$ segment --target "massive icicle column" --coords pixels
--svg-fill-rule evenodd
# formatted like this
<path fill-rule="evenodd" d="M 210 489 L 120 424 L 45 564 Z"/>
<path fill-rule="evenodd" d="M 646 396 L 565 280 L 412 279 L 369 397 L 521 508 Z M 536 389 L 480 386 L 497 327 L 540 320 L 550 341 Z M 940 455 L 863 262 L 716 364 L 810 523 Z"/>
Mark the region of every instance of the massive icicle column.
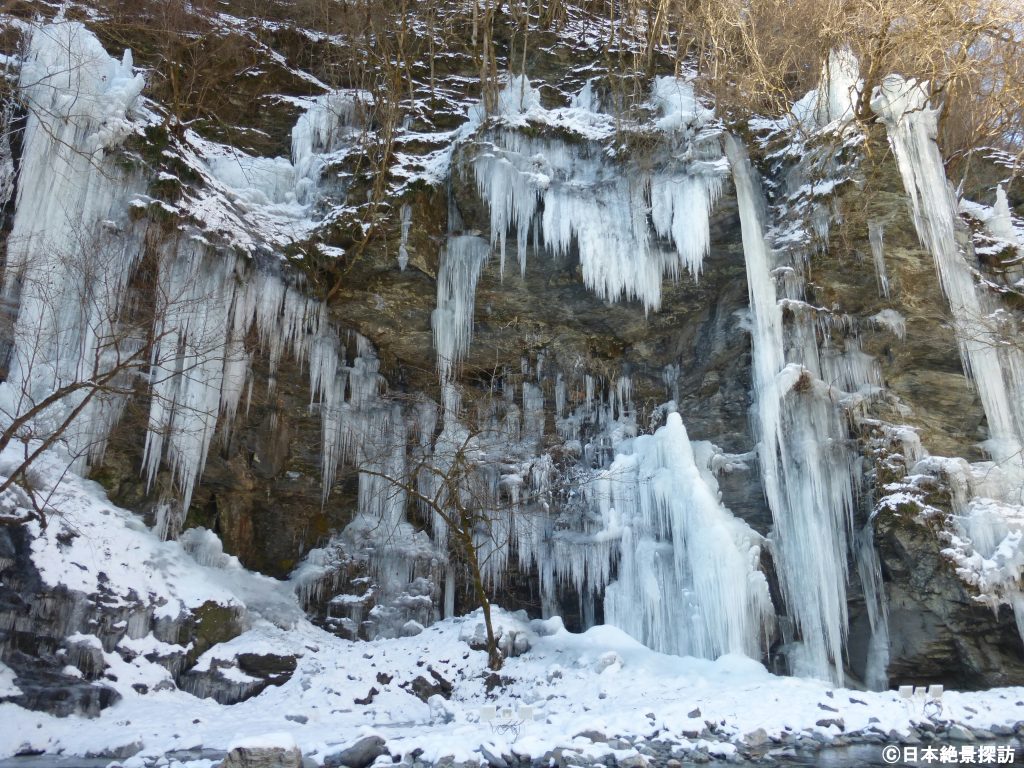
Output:
<path fill-rule="evenodd" d="M 766 581 L 759 569 L 761 538 L 744 522 L 734 517 L 719 501 L 717 485 L 707 469 L 702 472 L 679 413 L 670 413 L 665 425 L 652 434 L 635 438 L 587 492 L 604 522 L 603 536 L 619 536 L 617 577 L 605 590 L 605 618 L 651 647 L 666 652 L 712 658 L 728 653 L 740 653 L 759 658 L 771 633 L 774 615 Z"/>
<path fill-rule="evenodd" d="M 135 129 L 128 115 L 144 85 L 143 77 L 134 74 L 130 51 L 119 61 L 110 58 L 92 33 L 79 23 L 58 23 L 35 29 L 19 82 L 28 107 L 17 186 L 16 213 L 8 242 L 2 294 L 6 304 L 18 308 L 9 363 L 10 374 L 0 393 L 4 417 L 10 420 L 26 412 L 57 389 L 100 376 L 115 364 L 115 354 L 132 354 L 117 322 L 127 286 L 142 248 L 126 219 L 127 203 L 140 181 L 110 158 L 107 152 Z M 39 432 L 54 428 L 81 406 L 80 416 L 66 433 L 71 455 L 84 462 L 88 455 L 97 456 L 119 407 L 115 399 L 97 396 L 94 389 L 82 386 L 40 416 Z"/>
<path fill-rule="evenodd" d="M 843 448 L 844 429 L 836 405 L 816 391 L 818 352 L 813 331 L 789 334 L 801 347 L 793 355 L 801 363 L 787 363 L 787 337 L 779 298 L 803 299 L 799 296 L 778 296 L 774 269 L 783 266 L 766 240 L 760 193 L 744 148 L 733 136 L 726 136 L 726 152 L 732 166 L 740 215 L 752 320 L 754 418 L 764 489 L 774 520 L 774 555 L 785 602 L 802 642 L 791 646 L 790 661 L 794 673 L 843 680 L 842 656 L 847 626 L 846 592 L 847 578 L 847 544 L 852 506 L 851 459 Z"/>

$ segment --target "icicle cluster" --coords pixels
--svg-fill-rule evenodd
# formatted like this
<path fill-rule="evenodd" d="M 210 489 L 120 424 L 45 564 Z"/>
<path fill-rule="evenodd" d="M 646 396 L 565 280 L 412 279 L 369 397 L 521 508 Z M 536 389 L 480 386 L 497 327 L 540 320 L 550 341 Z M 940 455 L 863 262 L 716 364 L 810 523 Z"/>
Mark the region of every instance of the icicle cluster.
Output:
<path fill-rule="evenodd" d="M 354 456 L 353 445 L 365 450 L 380 421 L 388 422 L 375 399 L 379 384 L 376 357 L 368 343 L 360 339 L 352 367 L 346 366 L 336 331 L 327 324 L 325 308 L 273 274 L 255 268 L 234 255 L 220 253 L 199 235 L 162 238 L 156 254 L 150 329 L 130 326 L 129 288 L 144 249 L 146 223 L 129 221 L 129 204 L 145 183 L 106 154 L 135 129 L 130 112 L 145 82 L 133 72 L 130 51 L 120 62 L 109 57 L 93 34 L 77 23 L 61 22 L 36 28 L 19 82 L 29 104 L 15 214 L 3 286 L 5 303 L 17 310 L 10 356 L 10 374 L 0 391 L 5 418 L 12 419 L 64 386 L 72 390 L 34 420 L 32 427 L 38 437 L 59 429 L 66 418 L 75 417 L 61 437 L 78 463 L 99 458 L 125 398 L 105 391 L 130 392 L 133 375 L 147 364 L 151 399 L 143 469 L 151 485 L 165 459 L 180 494 L 180 504 L 164 504 L 160 524 L 173 535 L 189 504 L 220 416 L 233 420 L 246 387 L 251 387 L 251 352 L 244 343 L 252 331 L 268 359 L 272 381 L 284 354 L 301 366 L 309 360 L 312 396 L 323 412 L 325 494 L 340 459 Z M 304 197 L 294 174 L 315 186 L 327 154 L 340 146 L 358 101 L 350 94 L 330 94 L 318 100 L 293 131 L 294 176 L 277 173 L 278 160 L 232 166 L 239 172 L 264 173 L 259 184 L 267 200 Z M 97 380 L 141 351 L 142 358 L 98 393 Z"/>
<path fill-rule="evenodd" d="M 740 215 L 752 319 L 755 428 L 765 493 L 774 518 L 775 559 L 786 604 L 802 638 L 799 673 L 842 680 L 842 656 L 847 625 L 846 598 L 846 554 L 852 504 L 851 458 L 844 446 L 845 429 L 836 406 L 814 383 L 822 379 L 817 367 L 818 353 L 813 328 L 800 328 L 800 318 L 787 335 L 779 299 L 774 274 L 778 258 L 766 241 L 762 203 L 750 163 L 741 144 L 730 135 L 725 145 L 732 168 Z M 796 345 L 792 356 L 803 364 L 786 363 L 789 345 Z M 858 379 L 865 373 L 849 371 Z"/>
<path fill-rule="evenodd" d="M 474 307 L 477 282 L 491 251 L 488 242 L 474 235 L 449 236 L 446 246 L 441 255 L 437 283 L 437 304 L 432 316 L 432 324 L 438 371 L 442 384 L 450 381 L 453 373 L 468 352 L 473 333 Z"/>
<path fill-rule="evenodd" d="M 666 424 L 652 436 L 638 437 L 629 376 L 601 385 L 588 375 L 585 382 L 586 400 L 569 413 L 564 374 L 553 372 L 557 429 L 568 446 L 578 444 L 584 467 L 577 478 L 576 504 L 550 506 L 555 469 L 549 455 L 536 455 L 544 429 L 543 361 L 539 355 L 535 367 L 523 360 L 521 392 L 506 379 L 502 395 L 482 405 L 471 430 L 460 418 L 456 396 L 446 396 L 443 430 L 423 456 L 428 469 L 419 473 L 418 494 L 452 505 L 443 479 L 455 472 L 461 505 L 488 522 L 480 526 L 474 542 L 488 583 L 500 585 L 514 553 L 520 568 L 537 570 L 543 610 L 556 613 L 559 587 L 569 585 L 579 594 L 584 621 L 594 623 L 594 600 L 604 594 L 605 619 L 662 651 L 714 658 L 730 651 L 760 658 L 774 615 L 765 579 L 759 568 L 762 539 L 722 506 L 711 470 L 713 448 L 707 444 L 691 445 L 679 414 L 669 413 Z M 447 551 L 448 521 L 432 509 L 434 540 L 440 554 Z"/>
<path fill-rule="evenodd" d="M 720 194 L 724 168 L 716 144 L 695 139 L 686 141 L 686 151 L 693 159 L 650 173 L 626 171 L 621 163 L 608 160 L 597 143 L 532 138 L 514 130 L 494 130 L 472 163 L 479 194 L 488 202 L 491 211 L 490 232 L 504 271 L 508 230 L 515 231 L 519 268 L 524 275 L 530 231 L 552 256 L 565 257 L 576 244 L 585 285 L 605 300 L 638 299 L 648 311 L 660 308 L 662 279 L 667 275 L 676 280 L 683 269 L 698 277 L 709 245 L 708 213 Z M 657 81 L 656 100 L 666 113 L 660 122 L 667 131 L 701 124 L 709 118 L 709 112 L 698 107 L 689 85 L 668 78 Z M 542 112 L 540 105 L 530 101 L 530 115 Z"/>
<path fill-rule="evenodd" d="M 328 324 L 324 304 L 308 298 L 277 276 L 249 268 L 241 258 L 217 253 L 203 239 L 196 237 L 169 246 L 161 264 L 158 294 L 166 304 L 157 310 L 150 385 L 152 398 L 144 461 L 147 479 L 151 485 L 164 457 L 181 495 L 181 511 L 187 510 L 194 487 L 202 472 L 219 416 L 233 420 L 243 394 L 251 384 L 250 366 L 252 357 L 244 342 L 252 330 L 268 360 L 271 389 L 282 358 L 288 354 L 300 367 L 308 361 L 312 399 L 320 399 L 324 438 L 324 490 L 328 493 L 335 467 L 342 454 L 339 421 L 338 393 L 344 394 L 347 373 L 334 329 Z M 357 411 L 366 390 L 377 388 L 375 369 L 361 386 L 352 383 L 352 397 Z M 359 356 L 354 365 L 361 369 L 372 365 Z"/>
<path fill-rule="evenodd" d="M 915 81 L 889 75 L 874 95 L 871 106 L 884 121 L 910 203 L 916 230 L 922 243 L 933 255 L 942 288 L 954 317 L 964 367 L 976 383 L 986 416 L 989 430 L 988 451 L 997 462 L 1021 466 L 1022 434 L 1020 415 L 1024 413 L 1024 361 L 1016 347 L 997 344 L 989 318 L 992 310 L 989 298 L 979 291 L 959 245 L 957 207 L 945 173 L 941 154 L 936 143 L 938 111 L 929 106 L 925 88 Z"/>

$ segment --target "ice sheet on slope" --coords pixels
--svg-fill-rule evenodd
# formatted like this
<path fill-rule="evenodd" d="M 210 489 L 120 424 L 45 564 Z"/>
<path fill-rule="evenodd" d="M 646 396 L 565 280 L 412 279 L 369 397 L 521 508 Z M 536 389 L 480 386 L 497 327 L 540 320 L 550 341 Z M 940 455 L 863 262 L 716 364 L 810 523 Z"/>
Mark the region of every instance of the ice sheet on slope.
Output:
<path fill-rule="evenodd" d="M 340 162 L 357 147 L 360 133 L 357 123 L 360 108 L 372 98 L 360 90 L 331 91 L 310 101 L 307 110 L 300 116 L 292 130 L 291 157 L 254 157 L 238 149 L 214 143 L 191 133 L 188 141 L 198 152 L 215 185 L 223 191 L 238 210 L 240 219 L 252 232 L 262 235 L 262 240 L 283 247 L 304 239 L 325 223 L 332 210 L 317 210 L 322 177 L 329 166 Z"/>
<path fill-rule="evenodd" d="M 301 616 L 290 590 L 280 582 L 245 571 L 235 559 L 199 562 L 180 543 L 160 541 L 135 514 L 110 504 L 99 484 L 68 474 L 59 455 L 44 453 L 32 471 L 41 492 L 47 494 L 50 523 L 43 531 L 33 522 L 32 558 L 44 582 L 51 587 L 61 586 L 92 595 L 101 590 L 124 606 L 139 600 L 158 603 L 155 615 L 177 618 L 183 611 L 197 608 L 209 600 L 224 605 L 246 605 L 257 614 L 265 609 L 268 617 L 288 624 Z M 0 472 L 7 471 L 19 461 L 18 450 L 9 447 L 0 459 Z M 207 553 L 216 546 L 206 541 Z"/>

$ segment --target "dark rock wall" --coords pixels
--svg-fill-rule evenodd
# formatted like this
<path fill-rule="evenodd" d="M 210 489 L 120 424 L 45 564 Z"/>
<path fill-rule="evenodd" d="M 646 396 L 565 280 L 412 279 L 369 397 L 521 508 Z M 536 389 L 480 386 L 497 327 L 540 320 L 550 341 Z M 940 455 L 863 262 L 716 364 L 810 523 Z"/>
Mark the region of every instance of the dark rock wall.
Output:
<path fill-rule="evenodd" d="M 178 685 L 198 675 L 190 672 L 201 654 L 241 633 L 247 625 L 243 608 L 209 602 L 176 617 L 153 618 L 159 597 L 113 594 L 100 578 L 100 588 L 94 595 L 46 585 L 32 561 L 32 537 L 27 526 L 0 526 L 0 660 L 15 672 L 15 683 L 22 693 L 2 699 L 32 709 L 43 710 L 59 716 L 78 714 L 94 716 L 121 697 L 114 687 L 104 654 L 117 653 L 129 662 L 134 652 L 118 645 L 124 638 L 141 638 L 151 633 L 156 639 L 175 648 L 146 659 L 165 667 Z M 94 636 L 96 642 L 81 636 Z"/>

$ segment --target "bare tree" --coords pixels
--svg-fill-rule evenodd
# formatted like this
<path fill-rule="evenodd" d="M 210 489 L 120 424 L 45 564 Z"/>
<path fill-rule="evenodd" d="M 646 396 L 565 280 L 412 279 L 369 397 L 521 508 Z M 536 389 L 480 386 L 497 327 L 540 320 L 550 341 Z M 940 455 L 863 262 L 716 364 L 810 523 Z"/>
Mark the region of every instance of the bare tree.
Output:
<path fill-rule="evenodd" d="M 421 399 L 384 398 L 381 412 L 391 410 L 381 418 L 365 418 L 353 429 L 351 438 L 356 444 L 350 470 L 359 477 L 359 512 L 381 549 L 395 544 L 406 521 L 417 520 L 432 531 L 434 546 L 450 567 L 461 566 L 473 601 L 482 610 L 489 667 L 495 671 L 503 665 L 498 633 L 493 621 L 491 593 L 516 548 L 517 535 L 541 524 L 551 501 L 553 466 L 544 457 L 536 456 L 530 441 L 520 439 L 519 408 L 489 392 L 465 410 L 460 407 L 452 385 L 445 386 L 443 425 L 437 429 L 437 407 Z M 544 478 L 539 487 L 531 487 L 530 474 Z"/>
<path fill-rule="evenodd" d="M 697 63 L 701 82 L 715 95 L 723 113 L 731 110 L 784 112 L 797 97 L 815 87 L 831 50 L 849 49 L 859 58 L 863 85 L 857 97 L 856 118 L 866 121 L 873 119 L 869 103 L 872 91 L 890 72 L 927 82 L 934 103 L 945 103 L 944 119 L 951 129 L 943 132 L 946 154 L 981 143 L 1019 137 L 1024 113 L 1024 87 L 1020 76 L 1024 7 L 1007 0 L 756 0 L 669 0 L 664 11 L 680 38 L 689 41 L 688 52 Z"/>

